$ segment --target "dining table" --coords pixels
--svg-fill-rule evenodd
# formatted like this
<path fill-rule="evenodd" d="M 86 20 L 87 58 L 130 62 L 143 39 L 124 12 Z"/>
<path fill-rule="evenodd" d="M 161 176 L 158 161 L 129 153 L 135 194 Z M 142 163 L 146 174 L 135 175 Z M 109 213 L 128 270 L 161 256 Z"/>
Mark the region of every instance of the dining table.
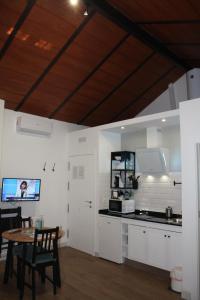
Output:
<path fill-rule="evenodd" d="M 27 244 L 31 244 L 34 243 L 34 237 L 35 227 L 30 227 L 28 228 L 17 228 L 5 231 L 2 233 L 2 237 L 7 240 L 8 240 L 8 246 L 6 258 L 4 276 L 3 282 L 6 284 L 8 282 L 12 269 L 13 253 L 13 245 L 17 243 L 23 245 L 23 250 L 24 256 L 26 252 L 26 248 Z M 58 260 L 58 273 L 57 284 L 60 288 L 61 285 L 60 272 L 59 257 Z M 58 234 L 58 239 L 61 239 L 64 235 L 64 231 L 60 228 Z M 48 229 L 50 227 L 44 227 L 44 229 Z"/>

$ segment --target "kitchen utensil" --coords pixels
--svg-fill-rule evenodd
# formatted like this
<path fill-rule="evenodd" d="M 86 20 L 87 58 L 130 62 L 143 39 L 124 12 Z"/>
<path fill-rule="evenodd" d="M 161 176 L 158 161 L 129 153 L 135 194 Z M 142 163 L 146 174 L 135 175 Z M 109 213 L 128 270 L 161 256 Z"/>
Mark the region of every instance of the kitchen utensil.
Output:
<path fill-rule="evenodd" d="M 118 199 L 119 195 L 119 191 L 115 190 L 112 190 L 111 197 L 113 199 Z"/>
<path fill-rule="evenodd" d="M 129 200 L 130 196 L 130 193 L 127 191 L 125 191 L 124 195 L 124 199 L 127 200 Z"/>
<path fill-rule="evenodd" d="M 138 179 L 141 177 L 139 176 L 138 175 L 136 179 L 134 176 L 132 184 L 133 189 L 138 189 Z"/>

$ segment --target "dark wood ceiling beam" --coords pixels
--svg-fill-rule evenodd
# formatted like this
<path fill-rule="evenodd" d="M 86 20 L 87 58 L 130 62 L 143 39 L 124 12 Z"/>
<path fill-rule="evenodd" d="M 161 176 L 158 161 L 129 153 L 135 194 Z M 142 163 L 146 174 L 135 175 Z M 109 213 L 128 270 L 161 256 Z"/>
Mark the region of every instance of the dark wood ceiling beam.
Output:
<path fill-rule="evenodd" d="M 184 69 L 184 70 L 188 70 L 189 66 L 172 52 L 162 44 L 159 40 L 152 36 L 143 29 L 137 24 L 131 20 L 121 13 L 121 12 L 111 5 L 105 0 L 87 0 L 87 4 L 88 3 L 92 6 L 100 13 L 116 24 L 121 28 L 132 35 L 137 38 L 145 44 L 152 48 L 155 52 L 156 51 L 170 60 L 178 66 Z"/>
<path fill-rule="evenodd" d="M 127 75 L 115 86 L 114 87 L 105 97 L 84 116 L 78 123 L 79 125 L 84 124 L 84 121 L 91 115 L 104 103 L 119 89 L 137 72 L 154 56 L 156 52 L 153 52 L 148 56 L 133 70 Z"/>
<path fill-rule="evenodd" d="M 114 117 L 109 121 L 109 123 L 114 122 L 125 112 L 138 101 L 149 91 L 165 78 L 172 70 L 176 68 L 176 66 L 172 66 L 171 68 L 164 73 L 148 87 L 140 94 L 135 98 L 127 105 Z"/>
<path fill-rule="evenodd" d="M 192 46 L 195 47 L 199 47 L 200 45 L 200 43 L 192 42 L 172 42 L 168 43 L 164 43 L 164 45 L 169 46 L 187 46 L 185 47 L 189 46 L 188 47 Z"/>
<path fill-rule="evenodd" d="M 126 34 L 109 52 L 95 67 L 79 84 L 63 101 L 50 115 L 49 118 L 53 118 L 63 107 L 81 88 L 98 70 L 113 54 L 125 41 L 130 35 L 128 34 Z"/>
<path fill-rule="evenodd" d="M 84 18 L 80 25 L 77 28 L 72 34 L 69 39 L 68 39 L 64 45 L 55 56 L 50 63 L 46 68 L 35 82 L 30 89 L 22 99 L 15 109 L 15 111 L 18 111 L 24 104 L 29 97 L 31 95 L 41 82 L 48 73 L 57 62 L 59 59 L 63 54 L 70 46 L 80 33 L 83 29 L 86 26 L 93 16 L 94 16 L 95 12 L 94 10 L 91 10 L 88 16 Z"/>
<path fill-rule="evenodd" d="M 192 19 L 190 20 L 154 20 L 138 21 L 134 22 L 135 24 L 140 25 L 186 25 L 191 24 L 193 25 L 198 24 L 196 25 L 200 24 L 200 19 Z"/>
<path fill-rule="evenodd" d="M 35 4 L 36 0 L 28 0 L 26 5 L 22 13 L 18 19 L 11 33 L 8 37 L 6 41 L 0 51 L 0 61 L 3 58 L 9 48 L 17 33 L 21 27 L 28 16 L 32 9 Z"/>

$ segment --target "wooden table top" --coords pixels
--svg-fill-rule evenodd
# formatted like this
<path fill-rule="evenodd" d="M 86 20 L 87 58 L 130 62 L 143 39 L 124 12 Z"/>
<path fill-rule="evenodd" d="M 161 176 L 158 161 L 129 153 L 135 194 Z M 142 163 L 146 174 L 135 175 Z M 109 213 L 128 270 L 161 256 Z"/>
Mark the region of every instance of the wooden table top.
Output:
<path fill-rule="evenodd" d="M 5 230 L 2 234 L 2 237 L 6 239 L 14 242 L 25 243 L 33 243 L 34 241 L 34 234 L 35 228 L 33 227 L 31 228 L 18 228 L 6 231 Z M 60 239 L 61 238 L 64 236 L 64 232 L 63 230 L 59 230 L 58 238 Z M 45 228 L 47 229 L 49 227 L 45 227 L 44 230 Z"/>

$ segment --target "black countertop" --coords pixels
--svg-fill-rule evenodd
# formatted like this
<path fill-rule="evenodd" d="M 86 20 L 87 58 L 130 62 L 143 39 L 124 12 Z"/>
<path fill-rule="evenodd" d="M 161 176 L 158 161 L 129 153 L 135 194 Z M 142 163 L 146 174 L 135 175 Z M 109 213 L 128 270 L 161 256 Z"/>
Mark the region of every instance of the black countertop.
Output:
<path fill-rule="evenodd" d="M 182 226 L 182 216 L 177 214 L 173 214 L 172 218 L 168 219 L 166 218 L 165 213 L 149 211 L 144 211 L 136 210 L 135 213 L 131 213 L 125 214 L 120 213 L 112 212 L 107 209 L 101 209 L 103 210 L 99 210 L 99 214 L 118 217 L 129 219 L 131 219 L 145 221 L 158 223 L 172 225 L 178 226 Z"/>

